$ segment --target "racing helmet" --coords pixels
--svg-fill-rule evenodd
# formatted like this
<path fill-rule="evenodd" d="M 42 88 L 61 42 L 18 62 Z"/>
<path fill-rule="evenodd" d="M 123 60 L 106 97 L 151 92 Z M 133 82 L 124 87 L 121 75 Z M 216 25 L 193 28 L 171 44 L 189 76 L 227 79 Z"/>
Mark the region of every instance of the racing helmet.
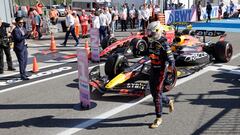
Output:
<path fill-rule="evenodd" d="M 152 42 L 156 40 L 160 39 L 164 31 L 164 29 L 162 25 L 161 26 L 160 21 L 156 21 L 152 22 L 148 25 L 147 30 L 147 36 L 149 41 Z"/>

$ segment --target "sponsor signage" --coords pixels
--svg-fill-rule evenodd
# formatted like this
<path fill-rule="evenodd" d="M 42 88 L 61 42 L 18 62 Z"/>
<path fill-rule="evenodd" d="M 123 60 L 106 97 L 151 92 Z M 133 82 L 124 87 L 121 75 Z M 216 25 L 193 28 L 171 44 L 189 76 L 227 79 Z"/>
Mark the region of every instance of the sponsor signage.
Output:
<path fill-rule="evenodd" d="M 85 49 L 78 49 L 77 52 L 78 68 L 78 73 L 79 85 L 80 99 L 80 103 L 82 107 L 86 108 L 90 108 L 90 94 L 89 81 L 89 77 L 88 62 L 88 58 L 87 53 Z"/>
<path fill-rule="evenodd" d="M 100 47 L 99 49 L 100 43 L 100 38 L 99 29 L 91 28 L 90 33 L 91 49 L 91 57 L 92 61 L 98 62 L 99 60 L 100 62 Z"/>
<path fill-rule="evenodd" d="M 174 10 L 167 10 L 163 13 L 165 13 L 165 24 L 171 24 L 175 22 L 191 22 L 196 21 L 196 9 L 194 8 L 190 9 L 186 9 Z"/>

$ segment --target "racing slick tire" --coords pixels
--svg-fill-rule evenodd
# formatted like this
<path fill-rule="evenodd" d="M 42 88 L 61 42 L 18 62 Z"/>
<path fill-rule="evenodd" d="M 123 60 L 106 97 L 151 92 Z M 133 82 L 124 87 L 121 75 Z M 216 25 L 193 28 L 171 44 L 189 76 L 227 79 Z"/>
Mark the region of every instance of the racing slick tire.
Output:
<path fill-rule="evenodd" d="M 230 61 L 233 54 L 233 48 L 231 43 L 224 41 L 220 41 L 216 43 L 214 47 L 214 55 L 216 62 L 223 62 L 225 63 Z"/>
<path fill-rule="evenodd" d="M 132 49 L 133 56 L 136 57 L 140 57 L 144 55 L 146 55 L 148 49 L 148 45 L 146 41 L 142 39 L 139 39 L 135 38 L 131 40 L 130 45 Z"/>
<path fill-rule="evenodd" d="M 129 66 L 128 63 L 127 58 L 123 55 L 117 54 L 113 54 L 115 55 L 110 56 L 107 60 L 105 64 L 105 73 L 108 77 L 109 81 L 110 80 L 120 73 L 127 67 Z"/>
<path fill-rule="evenodd" d="M 163 92 L 167 92 L 171 90 L 175 86 L 177 79 L 177 70 L 175 66 L 172 70 L 171 66 L 168 67 L 168 68 L 166 77 L 163 86 L 164 84 L 163 91 Z"/>
<path fill-rule="evenodd" d="M 114 37 L 106 36 L 108 37 L 104 38 L 101 42 L 101 46 L 103 50 L 104 49 L 106 48 L 113 43 L 114 43 L 118 40 Z"/>

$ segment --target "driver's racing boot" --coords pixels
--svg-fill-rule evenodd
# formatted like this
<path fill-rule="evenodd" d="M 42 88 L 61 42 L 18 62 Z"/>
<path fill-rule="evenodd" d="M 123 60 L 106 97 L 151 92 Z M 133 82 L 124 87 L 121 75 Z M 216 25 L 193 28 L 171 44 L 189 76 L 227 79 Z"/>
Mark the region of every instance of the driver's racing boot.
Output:
<path fill-rule="evenodd" d="M 148 127 L 151 128 L 155 128 L 160 127 L 158 126 L 162 123 L 162 119 L 163 118 L 159 117 L 155 119 L 153 123 Z"/>
<path fill-rule="evenodd" d="M 174 100 L 172 98 L 169 102 L 169 111 L 170 113 L 174 111 Z"/>

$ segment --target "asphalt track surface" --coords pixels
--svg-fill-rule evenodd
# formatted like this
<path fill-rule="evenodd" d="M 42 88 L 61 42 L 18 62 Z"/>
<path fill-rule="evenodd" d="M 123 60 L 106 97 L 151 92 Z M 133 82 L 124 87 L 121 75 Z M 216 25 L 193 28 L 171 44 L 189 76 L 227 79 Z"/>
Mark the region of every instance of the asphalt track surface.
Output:
<path fill-rule="evenodd" d="M 131 135 L 135 134 L 144 135 L 148 134 L 157 135 L 162 134 L 166 135 L 209 134 L 240 134 L 240 77 L 239 60 L 240 54 L 239 37 L 239 33 L 229 33 L 228 40 L 234 45 L 234 58 L 229 63 L 221 64 L 215 64 L 207 67 L 191 76 L 178 80 L 177 85 L 174 89 L 166 94 L 175 99 L 175 111 L 169 115 L 168 108 L 164 108 L 163 123 L 158 129 L 149 129 L 148 126 L 155 118 L 153 105 L 151 96 L 141 97 L 133 97 L 118 95 L 107 94 L 101 97 L 97 95 L 92 95 L 92 107 L 90 110 L 78 109 L 79 97 L 76 66 L 76 63 L 72 62 L 48 68 L 41 71 L 42 72 L 61 68 L 66 69 L 59 72 L 36 78 L 26 82 L 18 82 L 3 86 L 0 86 L 0 135 L 17 135 L 21 134 L 28 135 L 74 134 L 79 135 Z M 7 80 L 14 78 L 14 77 L 6 79 Z"/>

